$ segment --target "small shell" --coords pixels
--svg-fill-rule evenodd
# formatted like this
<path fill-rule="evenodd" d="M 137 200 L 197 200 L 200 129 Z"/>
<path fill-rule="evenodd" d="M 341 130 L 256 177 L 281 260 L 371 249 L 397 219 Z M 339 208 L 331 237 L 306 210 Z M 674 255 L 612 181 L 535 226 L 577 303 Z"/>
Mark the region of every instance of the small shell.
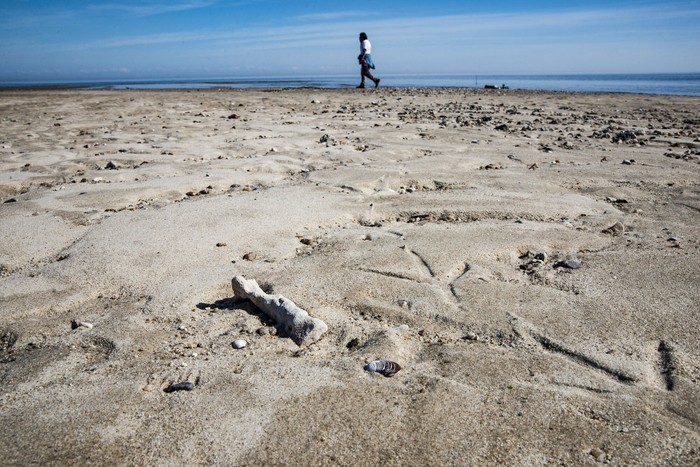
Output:
<path fill-rule="evenodd" d="M 389 360 L 383 359 L 379 359 L 369 363 L 365 366 L 365 370 L 369 372 L 377 372 L 387 377 L 394 376 L 397 372 L 401 370 L 401 366 L 397 363 Z"/>
<path fill-rule="evenodd" d="M 231 344 L 235 349 L 241 349 L 247 346 L 247 342 L 245 340 L 239 339 L 235 339 L 237 340 L 233 340 Z"/>
<path fill-rule="evenodd" d="M 192 382 L 186 381 L 184 382 L 174 383 L 170 385 L 166 388 L 165 387 L 164 392 L 169 393 L 182 390 L 189 391 L 193 390 L 195 386 Z"/>

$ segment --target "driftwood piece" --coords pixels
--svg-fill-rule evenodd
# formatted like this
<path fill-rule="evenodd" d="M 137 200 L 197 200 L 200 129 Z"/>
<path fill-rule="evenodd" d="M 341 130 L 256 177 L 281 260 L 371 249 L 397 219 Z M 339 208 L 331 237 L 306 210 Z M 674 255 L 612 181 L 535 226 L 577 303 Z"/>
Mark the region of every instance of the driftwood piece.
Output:
<path fill-rule="evenodd" d="M 260 310 L 273 320 L 300 346 L 310 344 L 319 340 L 328 329 L 326 323 L 319 319 L 309 316 L 307 312 L 297 306 L 290 300 L 280 295 L 272 295 L 265 293 L 253 279 L 246 279 L 242 276 L 234 276 L 232 280 L 233 292 L 237 298 L 247 299 L 254 303 Z"/>

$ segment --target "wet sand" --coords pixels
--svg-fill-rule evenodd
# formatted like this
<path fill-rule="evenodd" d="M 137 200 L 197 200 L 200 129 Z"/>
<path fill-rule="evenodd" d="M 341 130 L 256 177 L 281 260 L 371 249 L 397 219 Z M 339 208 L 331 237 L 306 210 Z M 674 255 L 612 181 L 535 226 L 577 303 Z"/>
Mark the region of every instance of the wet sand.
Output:
<path fill-rule="evenodd" d="M 700 463 L 700 230 L 700 97 L 470 90 L 380 88 L 376 90 L 339 89 L 142 91 L 0 90 L 0 457 L 4 464 L 446 465 L 638 464 L 691 466 Z M 283 296 L 329 326 L 319 341 L 297 346 L 285 328 L 233 293 L 231 279 L 237 274 L 257 281 L 266 292 Z M 402 369 L 391 378 L 364 370 L 367 363 L 381 357 L 398 363 Z M 193 383 L 191 391 L 164 391 L 179 381 Z M 232 348 L 234 339 L 247 341 L 243 349 Z"/>

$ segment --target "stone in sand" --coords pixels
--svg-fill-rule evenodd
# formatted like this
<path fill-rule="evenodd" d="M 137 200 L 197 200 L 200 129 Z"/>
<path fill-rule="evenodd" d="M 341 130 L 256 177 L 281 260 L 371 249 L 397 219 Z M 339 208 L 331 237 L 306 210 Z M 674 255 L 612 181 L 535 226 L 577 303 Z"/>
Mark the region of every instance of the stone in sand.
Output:
<path fill-rule="evenodd" d="M 564 259 L 566 260 L 561 260 L 557 262 L 554 264 L 554 268 L 563 268 L 561 267 L 568 269 L 578 269 L 582 267 L 582 263 L 578 260 L 574 259 Z"/>
<path fill-rule="evenodd" d="M 310 317 L 306 311 L 298 307 L 290 300 L 280 295 L 271 295 L 264 292 L 255 281 L 246 279 L 242 276 L 235 276 L 232 280 L 232 287 L 236 297 L 247 299 L 251 301 L 262 311 L 282 327 L 292 339 L 300 346 L 314 343 L 319 340 L 328 329 L 326 323 L 319 319 Z"/>
<path fill-rule="evenodd" d="M 195 385 L 192 382 L 186 381 L 184 382 L 174 383 L 165 388 L 163 392 L 170 393 L 180 391 L 190 391 L 194 389 Z"/>

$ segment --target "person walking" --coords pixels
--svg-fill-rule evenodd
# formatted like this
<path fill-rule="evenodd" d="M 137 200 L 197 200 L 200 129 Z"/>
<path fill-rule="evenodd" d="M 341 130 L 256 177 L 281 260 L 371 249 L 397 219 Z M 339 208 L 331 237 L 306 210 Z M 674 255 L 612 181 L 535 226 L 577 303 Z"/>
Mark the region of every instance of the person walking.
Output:
<path fill-rule="evenodd" d="M 375 69 L 375 66 L 372 60 L 371 53 L 371 44 L 366 33 L 361 32 L 359 36 L 361 54 L 358 56 L 358 60 L 361 66 L 361 84 L 356 88 L 365 88 L 365 78 L 368 78 L 374 82 L 376 88 L 380 84 L 380 79 L 373 76 L 370 69 Z"/>

